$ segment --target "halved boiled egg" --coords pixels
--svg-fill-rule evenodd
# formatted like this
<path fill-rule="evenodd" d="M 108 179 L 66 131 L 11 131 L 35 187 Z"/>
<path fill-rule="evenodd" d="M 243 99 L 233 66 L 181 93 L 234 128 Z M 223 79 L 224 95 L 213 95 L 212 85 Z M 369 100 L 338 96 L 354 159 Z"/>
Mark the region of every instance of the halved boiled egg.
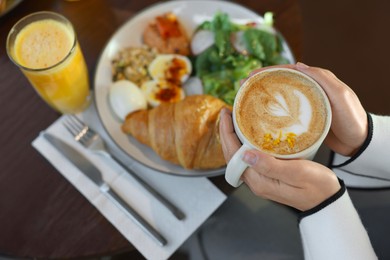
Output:
<path fill-rule="evenodd" d="M 148 71 L 151 77 L 156 81 L 165 81 L 177 84 L 184 83 L 192 72 L 192 66 L 190 60 L 186 56 L 175 54 L 161 54 L 156 57 L 150 64 L 148 67 Z"/>
<path fill-rule="evenodd" d="M 115 81 L 110 87 L 109 92 L 109 103 L 112 109 L 115 114 L 119 119 L 124 120 L 128 114 L 137 110 L 146 109 L 147 107 L 147 103 L 145 98 L 142 92 L 139 87 L 130 81 L 126 80 Z"/>
<path fill-rule="evenodd" d="M 153 107 L 155 107 L 165 102 L 171 103 L 180 101 L 185 98 L 185 93 L 183 89 L 180 85 L 172 84 L 170 82 L 162 81 L 158 81 L 152 80 L 146 82 L 141 86 L 141 90 L 148 103 Z"/>

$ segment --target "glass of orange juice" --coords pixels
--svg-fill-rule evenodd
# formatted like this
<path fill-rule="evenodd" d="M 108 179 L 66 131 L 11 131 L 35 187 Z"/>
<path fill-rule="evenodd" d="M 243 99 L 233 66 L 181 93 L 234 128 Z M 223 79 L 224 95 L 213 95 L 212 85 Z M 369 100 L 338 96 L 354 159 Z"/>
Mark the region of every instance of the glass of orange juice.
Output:
<path fill-rule="evenodd" d="M 23 18 L 16 23 L 8 34 L 7 43 L 7 53 L 11 60 L 18 66 L 41 97 L 52 107 L 56 110 L 64 114 L 77 113 L 82 111 L 90 105 L 90 96 L 88 72 L 84 58 L 77 39 L 75 31 L 71 23 L 63 16 L 57 13 L 44 11 L 31 14 Z"/>

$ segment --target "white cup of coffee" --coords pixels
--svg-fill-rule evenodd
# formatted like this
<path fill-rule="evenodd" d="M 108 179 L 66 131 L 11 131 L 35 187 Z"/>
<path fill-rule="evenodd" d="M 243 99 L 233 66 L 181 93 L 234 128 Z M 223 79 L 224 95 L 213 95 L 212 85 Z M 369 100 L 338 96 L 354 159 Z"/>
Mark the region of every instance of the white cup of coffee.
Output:
<path fill-rule="evenodd" d="M 318 83 L 308 76 L 296 70 L 284 68 L 269 68 L 254 74 L 243 83 L 235 98 L 232 115 L 234 128 L 236 133 L 242 144 L 241 148 L 237 151 L 229 162 L 226 169 L 225 178 L 230 185 L 237 187 L 242 183 L 240 177 L 248 166 L 242 159 L 244 152 L 251 149 L 256 149 L 281 159 L 313 159 L 329 131 L 332 117 L 330 104 L 326 94 Z"/>

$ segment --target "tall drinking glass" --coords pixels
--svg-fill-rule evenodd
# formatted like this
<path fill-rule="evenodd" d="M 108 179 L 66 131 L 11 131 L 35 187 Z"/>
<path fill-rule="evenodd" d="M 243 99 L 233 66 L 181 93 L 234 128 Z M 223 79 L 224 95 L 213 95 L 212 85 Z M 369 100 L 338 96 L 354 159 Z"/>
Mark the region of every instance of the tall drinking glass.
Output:
<path fill-rule="evenodd" d="M 6 45 L 9 58 L 18 66 L 41 97 L 54 109 L 65 114 L 82 112 L 90 103 L 89 81 L 87 67 L 72 24 L 64 17 L 58 13 L 44 11 L 31 14 L 18 21 L 9 32 Z"/>

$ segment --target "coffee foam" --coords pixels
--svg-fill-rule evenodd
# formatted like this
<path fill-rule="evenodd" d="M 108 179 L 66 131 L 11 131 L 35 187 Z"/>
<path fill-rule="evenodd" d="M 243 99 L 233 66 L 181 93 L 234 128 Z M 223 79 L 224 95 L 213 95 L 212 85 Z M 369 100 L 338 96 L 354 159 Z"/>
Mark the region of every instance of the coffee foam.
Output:
<path fill-rule="evenodd" d="M 266 150 L 273 153 L 280 154 L 290 154 L 299 152 L 305 149 L 315 142 L 321 135 L 325 127 L 326 119 L 326 108 L 324 104 L 324 99 L 320 92 L 316 87 L 315 84 L 302 75 L 288 71 L 282 70 L 263 72 L 252 77 L 245 83 L 245 87 L 240 91 L 235 104 L 236 108 L 235 113 L 238 125 L 243 135 L 255 146 L 262 150 Z"/>

